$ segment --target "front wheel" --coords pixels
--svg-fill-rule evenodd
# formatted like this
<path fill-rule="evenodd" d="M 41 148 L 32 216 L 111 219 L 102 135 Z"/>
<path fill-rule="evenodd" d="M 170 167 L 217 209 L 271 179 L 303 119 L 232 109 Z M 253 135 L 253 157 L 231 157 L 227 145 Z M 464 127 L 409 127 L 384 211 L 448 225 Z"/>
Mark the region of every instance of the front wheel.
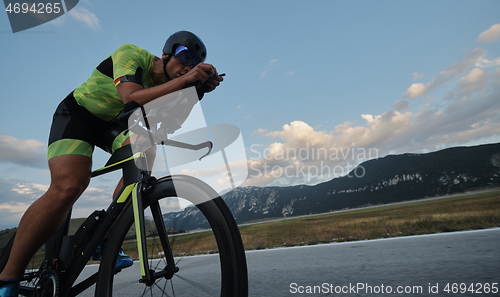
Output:
<path fill-rule="evenodd" d="M 248 279 L 245 252 L 237 225 L 228 207 L 213 189 L 198 179 L 186 176 L 175 176 L 175 187 L 171 177 L 160 179 L 150 192 L 143 195 L 143 206 L 145 210 L 145 217 L 155 221 L 151 225 L 156 230 L 147 232 L 151 234 L 147 239 L 149 267 L 156 272 L 165 271 L 169 256 L 164 253 L 170 249 L 161 243 L 162 233 L 167 233 L 178 272 L 158 279 L 153 283 L 140 282 L 139 262 L 119 273 L 115 271 L 116 256 L 122 244 L 136 244 L 134 240 L 130 242 L 126 240 L 134 220 L 132 207 L 129 207 L 115 229 L 109 240 L 100 266 L 99 277 L 96 289 L 96 296 L 197 296 L 248 297 Z M 168 209 L 175 205 L 183 207 L 189 202 L 195 205 L 188 208 L 190 213 L 199 212 L 211 230 L 182 234 L 173 234 L 183 229 L 183 223 L 172 224 L 166 228 L 162 228 L 165 224 L 164 218 Z M 171 218 L 184 216 L 185 211 L 167 215 Z M 182 193 L 182 197 L 178 197 L 177 193 Z"/>

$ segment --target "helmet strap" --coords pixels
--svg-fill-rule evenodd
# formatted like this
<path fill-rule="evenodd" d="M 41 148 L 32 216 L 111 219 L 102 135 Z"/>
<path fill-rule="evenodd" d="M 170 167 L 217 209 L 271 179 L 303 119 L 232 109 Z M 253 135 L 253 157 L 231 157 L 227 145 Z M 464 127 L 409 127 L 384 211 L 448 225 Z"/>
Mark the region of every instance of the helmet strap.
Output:
<path fill-rule="evenodd" d="M 163 61 L 163 70 L 165 75 L 167 79 L 167 80 L 171 80 L 167 73 L 166 68 L 166 66 L 171 57 L 169 54 L 168 58 L 164 58 Z"/>

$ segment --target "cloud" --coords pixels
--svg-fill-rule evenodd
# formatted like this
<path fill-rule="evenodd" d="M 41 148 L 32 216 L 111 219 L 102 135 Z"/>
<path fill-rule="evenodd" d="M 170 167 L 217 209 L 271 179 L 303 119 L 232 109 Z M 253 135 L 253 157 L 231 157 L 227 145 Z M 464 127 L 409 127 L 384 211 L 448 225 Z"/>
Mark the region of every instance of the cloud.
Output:
<path fill-rule="evenodd" d="M 492 60 L 489 60 L 485 58 L 481 59 L 475 65 L 476 67 L 481 68 L 489 68 L 493 67 L 500 66 L 500 57 Z"/>
<path fill-rule="evenodd" d="M 406 97 L 413 98 L 419 97 L 425 95 L 429 88 L 424 84 L 422 83 L 414 83 L 408 88 L 405 94 Z"/>
<path fill-rule="evenodd" d="M 461 62 L 456 62 L 447 67 L 447 69 L 439 73 L 439 75 L 433 78 L 430 82 L 426 84 L 420 83 L 415 83 L 410 86 L 405 93 L 405 97 L 410 98 L 415 98 L 420 97 L 425 95 L 431 91 L 443 85 L 453 79 L 463 74 L 471 67 L 483 60 L 486 53 L 485 53 L 484 49 L 477 48 L 465 54 Z"/>
<path fill-rule="evenodd" d="M 284 125 L 280 131 L 269 132 L 264 135 L 277 141 L 266 147 L 256 144 L 251 146 L 248 155 L 249 178 L 245 181 L 247 185 L 287 184 L 287 185 L 316 183 L 347 174 L 358 162 L 357 158 L 368 159 L 369 151 L 353 143 L 351 132 L 355 131 L 362 134 L 365 132 L 362 127 L 351 127 L 350 123 L 343 124 L 340 128 L 336 126 L 336 130 L 345 129 L 346 133 L 342 135 L 336 135 L 335 131 L 318 130 L 303 121 L 294 121 L 289 124 Z M 371 158 L 377 157 L 376 149 L 371 151 Z"/>
<path fill-rule="evenodd" d="M 40 168 L 47 168 L 46 149 L 46 144 L 37 140 L 21 140 L 11 136 L 4 135 L 0 135 L 0 162 L 10 162 L 19 165 Z"/>
<path fill-rule="evenodd" d="M 74 19 L 78 21 L 83 23 L 89 27 L 94 30 L 100 29 L 101 28 L 99 20 L 95 14 L 84 8 L 80 7 L 74 7 L 68 14 Z"/>
<path fill-rule="evenodd" d="M 84 8 L 78 6 L 75 7 L 66 14 L 51 21 L 51 24 L 58 25 L 56 26 L 61 26 L 70 18 L 84 24 L 93 30 L 97 30 L 101 28 L 100 21 L 95 14 L 88 10 Z"/>
<path fill-rule="evenodd" d="M 258 134 L 262 134 L 268 132 L 268 131 L 269 130 L 260 128 L 258 129 L 250 134 L 253 134 L 251 135 Z"/>
<path fill-rule="evenodd" d="M 94 210 L 107 209 L 112 200 L 112 195 L 115 188 L 116 184 L 113 180 L 110 185 L 104 186 L 103 185 L 97 186 L 92 186 L 88 187 L 81 197 L 77 201 L 73 207 L 72 217 L 81 218 L 89 216 Z"/>
<path fill-rule="evenodd" d="M 407 99 L 403 99 L 396 101 L 393 105 L 393 107 L 395 110 L 400 112 L 409 110 L 409 103 Z"/>
<path fill-rule="evenodd" d="M 41 193 L 38 192 L 42 185 L 36 185 L 35 187 L 31 188 L 29 184 L 23 182 L 18 180 L 0 180 L 0 198 L 0 217 L 2 218 L 0 221 L 0 230 L 8 228 L 12 228 L 17 226 L 21 217 L 25 211 L 38 196 L 36 194 Z"/>
<path fill-rule="evenodd" d="M 48 185 L 30 183 L 26 184 L 18 183 L 11 190 L 15 192 L 22 195 L 29 195 L 32 197 L 36 198 L 40 196 L 45 192 L 48 190 Z"/>
<path fill-rule="evenodd" d="M 413 75 L 413 80 L 417 80 L 424 77 L 424 74 L 421 74 L 417 72 L 415 72 L 411 75 Z"/>
<path fill-rule="evenodd" d="M 48 188 L 48 185 L 39 184 L 31 183 L 19 180 L 5 179 L 0 181 L 0 190 L 2 194 L 0 198 L 0 209 L 10 209 L 6 206 L 7 204 L 14 205 L 28 205 L 45 193 Z M 14 209 L 19 210 L 18 207 Z"/>
<path fill-rule="evenodd" d="M 268 73 L 274 69 L 279 66 L 278 61 L 278 59 L 273 59 L 268 62 L 268 64 L 266 70 L 262 71 L 260 75 L 261 78 L 265 77 Z"/>
<path fill-rule="evenodd" d="M 487 87 L 487 83 L 489 78 L 489 74 L 484 70 L 477 68 L 473 68 L 467 75 L 463 77 L 458 81 L 457 86 L 459 93 L 463 96 L 469 95 L 475 92 L 483 90 Z"/>
<path fill-rule="evenodd" d="M 0 204 L 0 211 L 6 211 L 10 213 L 23 213 L 26 211 L 30 204 L 18 202 L 14 202 L 10 203 L 4 203 Z"/>
<path fill-rule="evenodd" d="M 0 180 L 0 207 L 0 230 L 16 227 L 23 214 L 33 202 L 44 194 L 49 187 L 49 185 L 33 183 L 22 180 L 17 180 L 7 179 L 5 180 Z M 113 192 L 117 181 L 112 181 L 110 185 L 89 186 L 83 194 L 78 200 L 73 207 L 73 217 L 81 218 L 86 217 L 95 210 L 102 209 L 106 209 L 109 205 L 111 201 Z"/>
<path fill-rule="evenodd" d="M 488 29 L 480 34 L 476 41 L 480 43 L 492 43 L 498 41 L 500 38 L 500 22 L 499 24 L 495 24 L 493 25 Z"/>
<path fill-rule="evenodd" d="M 333 130 L 320 130 L 303 121 L 298 120 L 282 126 L 281 130 L 273 131 L 259 130 L 262 136 L 270 138 L 274 142 L 266 146 L 258 144 L 251 145 L 248 152 L 249 179 L 247 185 L 300 184 L 312 184 L 331 179 L 348 173 L 365 160 L 384 156 L 388 154 L 413 152 L 420 153 L 460 145 L 495 136 L 500 140 L 500 73 L 500 68 L 489 71 L 475 67 L 467 71 L 464 65 L 472 66 L 480 55 L 468 53 L 469 57 L 463 59 L 460 65 L 452 65 L 433 80 L 442 82 L 451 77 L 460 78 L 454 81 L 451 91 L 433 101 L 422 102 L 417 111 L 409 111 L 409 98 L 397 101 L 393 106 L 394 110 L 390 110 L 378 115 L 362 114 L 357 122 L 348 121 L 338 125 Z M 434 88 L 442 85 L 436 82 Z"/>

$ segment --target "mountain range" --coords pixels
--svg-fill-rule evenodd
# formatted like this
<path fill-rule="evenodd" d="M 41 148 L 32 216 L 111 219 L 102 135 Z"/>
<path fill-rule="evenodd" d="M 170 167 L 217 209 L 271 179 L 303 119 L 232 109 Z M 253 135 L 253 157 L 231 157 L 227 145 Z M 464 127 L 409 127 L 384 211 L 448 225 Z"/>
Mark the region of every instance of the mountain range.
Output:
<path fill-rule="evenodd" d="M 301 185 L 285 187 L 240 187 L 222 196 L 239 224 L 247 222 L 327 212 L 370 205 L 384 204 L 452 194 L 500 186 L 500 143 L 469 147 L 455 147 L 429 153 L 418 154 L 410 153 L 388 156 L 363 162 L 359 165 L 364 169 L 363 176 L 355 176 L 354 170 L 348 175 L 315 185 Z M 196 207 L 187 207 L 183 211 L 169 213 L 164 215 L 167 226 L 176 229 L 188 230 L 203 229 L 209 226 Z"/>

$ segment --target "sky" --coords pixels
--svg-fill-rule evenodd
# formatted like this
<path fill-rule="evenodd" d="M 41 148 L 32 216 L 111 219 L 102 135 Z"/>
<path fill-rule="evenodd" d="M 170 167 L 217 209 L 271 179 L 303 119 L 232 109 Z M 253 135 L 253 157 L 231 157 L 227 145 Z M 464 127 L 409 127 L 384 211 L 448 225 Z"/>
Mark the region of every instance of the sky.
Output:
<path fill-rule="evenodd" d="M 325 0 L 303 1 L 191 1 L 187 3 L 168 1 L 107 1 L 81 0 L 73 10 L 55 20 L 18 33 L 12 33 L 6 11 L 0 14 L 0 77 L 2 112 L 0 123 L 0 229 L 16 227 L 25 209 L 49 187 L 50 177 L 46 159 L 46 145 L 53 112 L 61 100 L 88 77 L 93 69 L 122 43 L 133 43 L 160 57 L 164 42 L 172 32 L 188 29 L 202 38 L 208 49 L 207 61 L 227 75 L 223 83 L 201 101 L 201 108 L 207 124 L 218 123 L 234 125 L 240 129 L 247 161 L 248 176 L 241 186 L 316 184 L 354 171 L 359 179 L 366 173 L 360 164 L 366 160 L 393 154 L 430 152 L 450 147 L 500 143 L 500 2 L 484 0 L 470 1 L 341 1 Z M 95 209 L 106 208 L 111 198 L 110 194 L 120 176 L 116 173 L 91 182 L 88 190 L 75 205 L 74 214 L 84 216 Z M 96 149 L 93 168 L 101 168 L 109 157 Z"/>

